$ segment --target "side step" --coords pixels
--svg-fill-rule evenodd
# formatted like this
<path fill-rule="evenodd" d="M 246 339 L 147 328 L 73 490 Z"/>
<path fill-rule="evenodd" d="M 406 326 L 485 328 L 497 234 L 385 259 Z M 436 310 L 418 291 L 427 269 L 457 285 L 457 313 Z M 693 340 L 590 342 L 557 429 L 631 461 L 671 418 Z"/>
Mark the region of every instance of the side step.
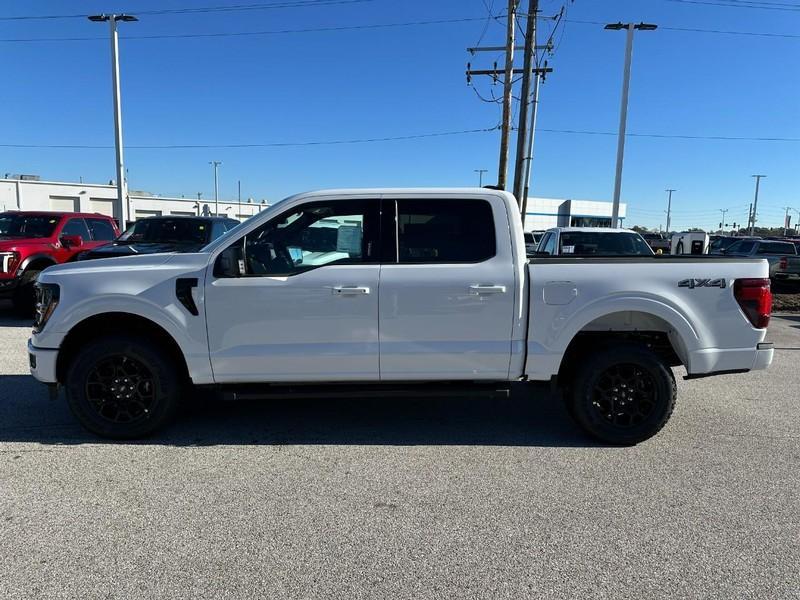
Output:
<path fill-rule="evenodd" d="M 202 387 L 220 392 L 224 400 L 279 399 L 301 398 L 306 399 L 329 398 L 334 399 L 351 398 L 454 397 L 489 397 L 508 398 L 510 394 L 510 385 L 505 382 L 455 382 L 451 383 L 429 382 L 401 383 L 369 383 L 359 384 L 335 382 L 324 384 L 233 384 Z"/>

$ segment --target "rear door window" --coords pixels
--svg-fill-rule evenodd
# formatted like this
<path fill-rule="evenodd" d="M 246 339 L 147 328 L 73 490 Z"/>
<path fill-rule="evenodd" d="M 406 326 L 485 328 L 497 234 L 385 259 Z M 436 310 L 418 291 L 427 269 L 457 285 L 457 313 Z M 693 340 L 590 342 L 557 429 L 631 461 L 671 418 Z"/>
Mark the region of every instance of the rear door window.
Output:
<path fill-rule="evenodd" d="M 478 263 L 494 257 L 496 253 L 495 227 L 491 205 L 486 200 L 436 199 L 398 199 L 397 204 L 397 258 L 399 263 Z"/>
<path fill-rule="evenodd" d="M 758 247 L 756 254 L 796 254 L 796 252 L 794 244 L 781 242 L 761 242 Z"/>

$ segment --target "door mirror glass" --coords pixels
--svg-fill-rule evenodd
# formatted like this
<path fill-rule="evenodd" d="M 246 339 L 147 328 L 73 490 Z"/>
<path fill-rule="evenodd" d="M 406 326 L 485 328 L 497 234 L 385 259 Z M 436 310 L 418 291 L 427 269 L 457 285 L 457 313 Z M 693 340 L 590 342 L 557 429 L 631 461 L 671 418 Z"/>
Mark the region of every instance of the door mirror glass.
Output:
<path fill-rule="evenodd" d="M 60 237 L 60 241 L 64 248 L 77 248 L 83 246 L 83 238 L 78 235 L 63 235 Z"/>
<path fill-rule="evenodd" d="M 222 278 L 235 278 L 241 275 L 240 265 L 241 255 L 241 248 L 239 244 L 235 244 L 225 249 L 217 258 L 214 269 L 214 276 Z"/>

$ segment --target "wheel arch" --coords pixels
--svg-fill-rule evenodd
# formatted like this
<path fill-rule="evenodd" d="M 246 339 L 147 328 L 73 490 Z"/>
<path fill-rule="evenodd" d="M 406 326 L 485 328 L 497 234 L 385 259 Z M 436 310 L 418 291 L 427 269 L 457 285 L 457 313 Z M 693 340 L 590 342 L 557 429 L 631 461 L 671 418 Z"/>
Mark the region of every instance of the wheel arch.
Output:
<path fill-rule="evenodd" d="M 582 323 L 572 335 L 562 355 L 558 371 L 558 381 L 568 381 L 576 366 L 580 361 L 582 356 L 595 351 L 599 348 L 617 342 L 637 343 L 650 349 L 669 366 L 687 365 L 690 350 L 688 336 L 696 337 L 694 330 L 685 320 L 670 319 L 663 314 L 658 314 L 644 310 L 624 310 L 602 314 Z"/>
<path fill-rule="evenodd" d="M 30 268 L 41 270 L 47 267 L 58 264 L 50 255 L 39 253 L 41 254 L 34 254 L 27 257 L 21 262 L 18 268 L 18 272 L 21 274 Z"/>
<path fill-rule="evenodd" d="M 121 331 L 130 332 L 130 335 L 143 337 L 155 341 L 174 361 L 182 378 L 189 380 L 189 369 L 184 355 L 179 344 L 169 332 L 160 325 L 145 317 L 135 314 L 123 312 L 108 312 L 93 315 L 84 319 L 74 326 L 64 338 L 60 346 L 57 359 L 56 370 L 57 381 L 63 384 L 72 358 L 81 346 L 105 335 L 110 331 Z"/>

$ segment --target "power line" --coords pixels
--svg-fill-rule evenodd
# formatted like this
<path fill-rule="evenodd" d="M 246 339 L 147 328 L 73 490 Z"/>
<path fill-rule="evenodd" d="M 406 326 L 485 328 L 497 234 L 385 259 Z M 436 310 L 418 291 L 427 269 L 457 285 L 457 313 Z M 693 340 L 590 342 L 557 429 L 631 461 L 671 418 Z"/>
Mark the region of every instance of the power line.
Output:
<path fill-rule="evenodd" d="M 780 137 L 755 137 L 733 136 L 709 135 L 669 134 L 645 133 L 632 133 L 628 132 L 625 137 L 659 138 L 670 139 L 705 140 L 728 141 L 746 141 L 769 142 L 800 142 L 800 138 Z M 540 128 L 539 131 L 553 133 L 584 135 L 617 136 L 617 132 L 589 130 L 551 129 Z"/>
<path fill-rule="evenodd" d="M 659 25 L 659 30 L 694 33 L 733 35 L 757 37 L 779 38 L 798 39 L 800 35 L 771 32 L 741 31 L 742 30 L 728 30 L 706 29 L 702 28 L 665 26 Z M 602 22 L 574 19 L 564 19 L 570 23 L 601 26 L 606 24 Z"/>
<path fill-rule="evenodd" d="M 274 35 L 359 30 L 449 24 L 480 21 L 484 18 L 468 17 L 464 18 L 442 19 L 435 20 L 380 24 L 372 24 L 295 29 L 246 32 L 228 32 L 185 34 L 165 34 L 124 36 L 124 40 L 140 40 L 163 39 L 234 37 Z M 104 37 L 74 37 L 70 38 L 20 38 L 0 39 L 0 42 L 57 42 L 80 41 L 106 41 Z"/>
<path fill-rule="evenodd" d="M 254 10 L 263 10 L 287 8 L 298 8 L 373 2 L 378 0 L 290 0 L 272 3 L 261 3 L 219 6 L 213 6 L 189 8 L 146 10 L 117 11 L 121 13 L 133 12 L 139 15 L 155 15 L 223 12 L 234 12 Z M 47 20 L 72 19 L 82 19 L 87 17 L 86 13 L 79 14 L 41 15 L 6 16 L 0 17 L 0 21 Z"/>
<path fill-rule="evenodd" d="M 296 142 L 240 143 L 242 144 L 181 144 L 159 145 L 126 145 L 126 149 L 221 149 L 254 148 L 289 147 L 356 144 L 408 140 L 449 136 L 478 133 L 484 133 L 496 131 L 499 127 L 472 129 L 414 134 L 402 136 L 393 136 L 370 138 Z M 0 144 L 1 148 L 38 149 L 108 149 L 114 146 L 102 145 L 64 144 Z"/>
<path fill-rule="evenodd" d="M 761 3 L 732 3 L 719 0 L 666 0 L 666 1 L 675 3 L 714 6 L 734 8 L 742 8 L 762 10 L 770 10 L 794 12 L 800 11 L 800 6 L 796 5 L 791 5 L 776 3 L 769 3 L 765 2 Z"/>

